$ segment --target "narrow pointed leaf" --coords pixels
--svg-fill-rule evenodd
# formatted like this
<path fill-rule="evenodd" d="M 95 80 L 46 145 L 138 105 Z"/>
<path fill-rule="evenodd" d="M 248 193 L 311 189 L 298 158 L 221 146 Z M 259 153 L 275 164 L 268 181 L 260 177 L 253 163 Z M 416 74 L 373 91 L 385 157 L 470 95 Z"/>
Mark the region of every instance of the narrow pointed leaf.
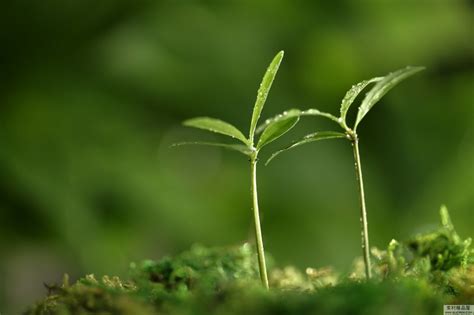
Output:
<path fill-rule="evenodd" d="M 281 62 L 284 55 L 284 51 L 280 51 L 274 58 L 267 69 L 265 73 L 257 93 L 257 96 L 253 111 L 252 118 L 250 126 L 249 137 L 251 143 L 253 143 L 256 127 L 272 84 L 278 70 Z"/>
<path fill-rule="evenodd" d="M 239 144 L 227 144 L 223 143 L 207 142 L 195 141 L 197 142 L 182 142 L 176 143 L 171 145 L 171 147 L 176 147 L 186 145 L 196 145 L 213 146 L 220 147 L 231 150 L 237 151 L 246 155 L 250 155 L 252 152 L 247 146 Z"/>
<path fill-rule="evenodd" d="M 344 123 L 346 122 L 346 117 L 348 110 L 355 99 L 365 87 L 366 87 L 371 83 L 379 81 L 383 79 L 383 77 L 377 77 L 369 80 L 365 80 L 352 86 L 351 89 L 347 91 L 341 103 L 340 112 L 340 116 Z"/>
<path fill-rule="evenodd" d="M 285 148 L 282 149 L 272 154 L 270 158 L 266 161 L 266 165 L 277 156 L 282 153 L 289 150 L 304 144 L 320 140 L 339 138 L 346 138 L 346 134 L 338 132 L 330 131 L 324 131 L 322 132 L 317 132 L 307 135 L 300 140 L 294 142 Z"/>
<path fill-rule="evenodd" d="M 263 132 L 261 136 L 257 145 L 257 150 L 261 149 L 264 146 L 280 137 L 286 133 L 296 125 L 299 119 L 299 116 L 289 116 L 277 119 L 270 123 Z"/>
<path fill-rule="evenodd" d="M 370 110 L 383 96 L 400 82 L 418 72 L 424 69 L 424 67 L 406 67 L 406 68 L 398 70 L 386 76 L 381 80 L 375 84 L 375 85 L 366 95 L 359 109 L 354 128 L 355 131 L 360 122 Z"/>
<path fill-rule="evenodd" d="M 270 124 L 276 121 L 289 117 L 299 117 L 301 113 L 302 112 L 298 109 L 290 109 L 286 111 L 284 111 L 284 112 L 266 120 L 264 123 L 257 127 L 256 132 L 256 134 L 259 134 L 267 128 L 269 124 Z"/>
<path fill-rule="evenodd" d="M 241 141 L 246 145 L 248 141 L 242 133 L 242 132 L 232 125 L 224 121 L 217 119 L 206 117 L 196 117 L 183 122 L 183 125 L 190 127 L 198 128 L 225 135 L 235 138 Z"/>

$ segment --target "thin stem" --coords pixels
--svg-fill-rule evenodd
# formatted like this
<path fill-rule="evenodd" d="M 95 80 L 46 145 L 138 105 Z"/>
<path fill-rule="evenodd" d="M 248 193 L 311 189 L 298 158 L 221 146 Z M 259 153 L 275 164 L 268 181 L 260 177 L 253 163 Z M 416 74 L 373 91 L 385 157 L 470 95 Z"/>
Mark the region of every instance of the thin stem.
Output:
<path fill-rule="evenodd" d="M 361 241 L 365 267 L 366 278 L 369 279 L 371 278 L 371 265 L 370 256 L 369 249 L 370 251 L 368 232 L 367 213 L 366 209 L 364 189 L 362 172 L 361 165 L 357 135 L 354 132 L 352 139 L 352 143 L 355 163 L 356 179 L 357 179 L 360 197 L 360 207 L 361 211 L 360 215 L 361 229 Z"/>
<path fill-rule="evenodd" d="M 263 240 L 261 229 L 259 211 L 257 189 L 257 181 L 256 168 L 257 160 L 255 156 L 250 159 L 251 167 L 251 191 L 253 203 L 253 210 L 255 227 L 255 231 L 259 269 L 260 277 L 263 285 L 267 290 L 269 287 L 268 278 L 267 274 L 265 258 Z"/>

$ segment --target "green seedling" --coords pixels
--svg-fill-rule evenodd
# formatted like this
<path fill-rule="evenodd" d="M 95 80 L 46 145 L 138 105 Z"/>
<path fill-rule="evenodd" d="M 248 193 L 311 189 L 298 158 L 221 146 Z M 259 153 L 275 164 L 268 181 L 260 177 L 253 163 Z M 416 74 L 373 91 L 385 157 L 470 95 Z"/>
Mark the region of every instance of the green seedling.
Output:
<path fill-rule="evenodd" d="M 378 77 L 363 81 L 351 87 L 344 97 L 340 107 L 340 116 L 338 117 L 328 113 L 322 112 L 316 109 L 309 109 L 304 111 L 287 113 L 287 116 L 319 116 L 327 118 L 337 123 L 343 130 L 343 132 L 327 131 L 312 133 L 276 152 L 267 160 L 266 165 L 275 157 L 283 152 L 301 145 L 324 139 L 343 138 L 347 139 L 352 143 L 354 157 L 356 178 L 360 197 L 360 213 L 362 248 L 365 266 L 366 279 L 371 279 L 371 264 L 369 252 L 369 242 L 367 216 L 364 187 L 359 149 L 359 138 L 357 133 L 357 129 L 360 123 L 373 106 L 391 89 L 403 80 L 424 69 L 423 67 L 406 67 L 382 77 Z M 346 120 L 347 113 L 351 105 L 359 94 L 371 83 L 375 83 L 371 90 L 366 94 L 358 110 L 357 116 L 353 128 L 348 127 Z M 280 118 L 275 118 L 266 121 L 258 130 L 263 130 L 275 120 Z"/>
<path fill-rule="evenodd" d="M 183 122 L 185 126 L 197 128 L 225 135 L 239 141 L 240 143 L 235 144 L 204 142 L 182 142 L 175 145 L 192 144 L 218 146 L 237 151 L 249 157 L 251 177 L 251 188 L 252 206 L 254 218 L 256 240 L 260 277 L 263 285 L 267 288 L 269 288 L 264 251 L 263 239 L 261 230 L 259 208 L 257 190 L 257 167 L 258 155 L 260 151 L 264 146 L 278 138 L 290 130 L 299 120 L 298 110 L 291 110 L 292 115 L 280 115 L 274 118 L 271 122 L 267 122 L 264 127 L 258 141 L 255 141 L 256 127 L 274 79 L 276 75 L 285 52 L 281 51 L 274 57 L 264 75 L 258 91 L 255 104 L 253 110 L 248 138 L 244 136 L 242 132 L 232 125 L 221 120 L 207 117 L 199 117 L 190 119 Z"/>

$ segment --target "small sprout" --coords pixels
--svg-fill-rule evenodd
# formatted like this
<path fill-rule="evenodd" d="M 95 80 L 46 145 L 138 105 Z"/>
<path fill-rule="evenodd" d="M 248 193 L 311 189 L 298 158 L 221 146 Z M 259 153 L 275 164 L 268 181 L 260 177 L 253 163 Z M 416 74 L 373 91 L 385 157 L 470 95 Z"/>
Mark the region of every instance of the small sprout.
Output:
<path fill-rule="evenodd" d="M 267 164 L 278 155 L 288 150 L 301 145 L 319 140 L 339 138 L 345 138 L 351 141 L 354 156 L 356 176 L 359 190 L 361 215 L 360 213 L 362 247 L 366 276 L 367 280 L 371 278 L 371 265 L 369 249 L 369 244 L 367 214 L 359 148 L 359 139 L 356 131 L 358 126 L 362 120 L 370 110 L 384 95 L 401 81 L 424 69 L 423 67 L 406 67 L 382 77 L 378 77 L 363 81 L 351 87 L 343 98 L 340 108 L 340 116 L 337 117 L 329 113 L 322 112 L 316 109 L 310 109 L 300 112 L 300 116 L 318 116 L 327 118 L 337 123 L 343 129 L 343 133 L 331 131 L 318 132 L 310 134 L 282 149 L 276 152 L 267 160 Z M 366 95 L 358 109 L 357 117 L 353 128 L 348 127 L 346 120 L 347 113 L 351 105 L 359 94 L 371 83 L 376 83 Z"/>
<path fill-rule="evenodd" d="M 228 136 L 241 142 L 241 144 L 233 144 L 206 142 L 183 142 L 175 144 L 174 146 L 192 144 L 217 146 L 237 151 L 249 156 L 251 175 L 251 192 L 253 204 L 253 209 L 259 269 L 261 280 L 263 285 L 268 288 L 268 279 L 264 252 L 263 239 L 261 229 L 257 190 L 257 179 L 256 172 L 257 158 L 261 149 L 266 145 L 280 137 L 294 127 L 300 118 L 300 111 L 295 109 L 278 116 L 271 120 L 267 120 L 263 126 L 257 130 L 262 133 L 257 143 L 254 139 L 257 129 L 257 124 L 273 82 L 285 52 L 280 51 L 273 59 L 265 73 L 257 93 L 256 99 L 251 120 L 248 139 L 245 137 L 242 132 L 232 125 L 221 120 L 207 117 L 192 118 L 183 122 L 185 126 L 202 129 Z"/>

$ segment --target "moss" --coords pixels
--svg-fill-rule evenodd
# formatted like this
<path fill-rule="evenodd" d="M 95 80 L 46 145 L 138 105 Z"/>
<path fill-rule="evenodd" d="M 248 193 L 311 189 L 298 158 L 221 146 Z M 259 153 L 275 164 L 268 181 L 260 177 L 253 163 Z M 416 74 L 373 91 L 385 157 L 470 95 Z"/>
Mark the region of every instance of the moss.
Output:
<path fill-rule="evenodd" d="M 49 293 L 47 298 L 35 305 L 26 312 L 28 314 L 87 314 L 93 313 L 100 314 L 122 314 L 126 315 L 139 314 L 155 314 L 153 308 L 146 305 L 145 301 L 136 297 L 134 293 L 138 290 L 132 282 L 124 282 L 117 277 L 111 277 L 105 276 L 99 281 L 93 275 L 89 275 L 70 286 L 66 275 L 62 285 L 48 287 Z"/>
<path fill-rule="evenodd" d="M 470 247 L 470 239 L 462 240 L 453 228 L 446 210 L 441 209 L 442 224 L 437 230 L 415 236 L 404 243 L 392 240 L 385 250 L 373 248 L 372 253 L 374 260 L 374 280 L 365 282 L 362 260 L 356 261 L 353 272 L 343 277 L 331 268 L 316 269 L 308 268 L 303 272 L 291 266 L 281 268 L 271 267 L 270 282 L 272 289 L 268 291 L 262 288 L 259 280 L 255 250 L 251 245 L 222 248 L 208 248 L 201 246 L 194 246 L 189 250 L 175 257 L 166 257 L 158 261 L 145 261 L 131 264 L 129 280 L 124 281 L 116 277 L 103 276 L 99 281 L 93 275 L 89 275 L 70 286 L 67 276 L 61 285 L 49 287 L 49 293 L 46 298 L 30 308 L 25 314 L 176 314 L 180 315 L 195 314 L 303 314 L 428 314 L 439 313 L 443 303 L 474 303 L 474 274 L 473 251 Z"/>
<path fill-rule="evenodd" d="M 465 267 L 470 259 L 473 257 L 473 252 L 470 248 L 471 242 L 471 238 L 462 240 L 456 232 L 451 222 L 447 209 L 443 206 L 440 211 L 441 221 L 442 225 L 437 231 L 417 236 L 408 242 L 408 246 L 414 253 L 414 257 L 425 257 L 429 260 L 430 270 L 441 270 L 446 271 L 454 267 L 461 266 Z"/>
<path fill-rule="evenodd" d="M 257 261 L 254 250 L 248 243 L 242 246 L 238 246 L 226 248 L 208 248 L 198 245 L 193 246 L 190 250 L 183 253 L 175 257 L 166 257 L 157 262 L 153 261 L 145 261 L 139 264 L 132 263 L 131 267 L 132 279 L 141 285 L 150 286 L 154 290 L 166 292 L 184 296 L 190 291 L 214 292 L 230 284 L 237 285 L 242 281 L 246 282 L 258 278 Z"/>

